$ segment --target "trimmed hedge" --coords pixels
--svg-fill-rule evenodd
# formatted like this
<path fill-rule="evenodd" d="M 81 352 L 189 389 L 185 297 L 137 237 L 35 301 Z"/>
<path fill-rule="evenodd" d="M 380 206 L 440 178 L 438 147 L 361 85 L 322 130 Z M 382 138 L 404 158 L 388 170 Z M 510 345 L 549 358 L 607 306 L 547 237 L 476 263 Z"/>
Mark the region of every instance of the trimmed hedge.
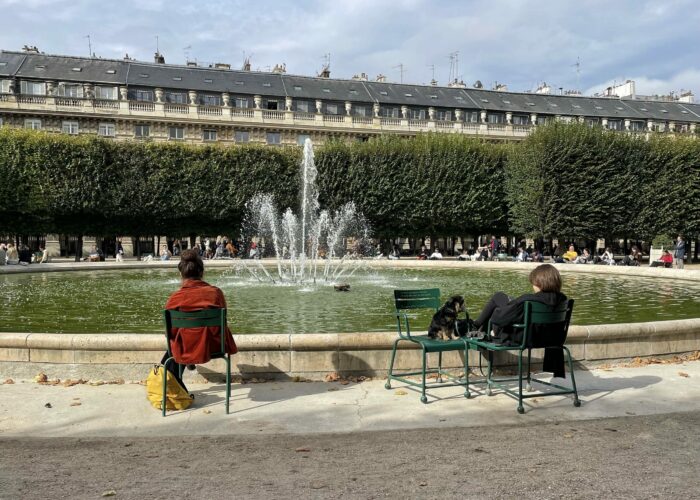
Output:
<path fill-rule="evenodd" d="M 364 143 L 331 142 L 315 151 L 321 205 L 335 210 L 352 199 L 371 224 L 377 237 L 510 233 L 524 236 L 577 238 L 622 237 L 649 239 L 663 232 L 698 237 L 700 225 L 700 140 L 659 136 L 649 139 L 578 125 L 556 124 L 539 128 L 520 144 L 497 144 L 452 134 L 429 134 L 407 139 L 387 135 Z M 48 233 L 75 234 L 236 234 L 242 222 L 246 201 L 259 192 L 273 193 L 278 207 L 298 207 L 301 149 L 258 146 L 195 146 L 171 143 L 119 142 L 93 137 L 75 137 L 1 127 L 0 132 L 0 170 L 5 182 L 0 182 L 0 233 L 23 234 Z"/>

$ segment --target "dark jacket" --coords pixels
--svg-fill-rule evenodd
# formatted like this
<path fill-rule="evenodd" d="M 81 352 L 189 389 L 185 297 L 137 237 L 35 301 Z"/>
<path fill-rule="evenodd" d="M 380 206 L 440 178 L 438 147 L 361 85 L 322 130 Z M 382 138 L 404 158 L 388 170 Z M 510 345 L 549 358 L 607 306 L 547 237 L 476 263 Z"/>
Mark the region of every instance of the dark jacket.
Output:
<path fill-rule="evenodd" d="M 515 323 L 522 323 L 524 319 L 524 303 L 528 301 L 541 303 L 553 308 L 568 300 L 564 294 L 556 292 L 539 292 L 532 294 L 526 294 L 512 300 L 504 306 L 496 308 L 491 317 L 492 328 L 496 334 L 496 340 L 505 344 L 518 345 L 522 342 L 522 330 L 516 331 L 510 326 Z M 563 344 L 566 339 L 560 327 L 553 328 L 550 333 L 545 324 L 540 327 L 536 326 L 531 332 L 531 337 L 528 343 L 530 347 L 540 347 L 546 345 L 556 345 Z M 565 377 L 563 349 L 559 348 L 546 348 L 544 358 L 543 371 L 552 372 L 555 377 Z"/>

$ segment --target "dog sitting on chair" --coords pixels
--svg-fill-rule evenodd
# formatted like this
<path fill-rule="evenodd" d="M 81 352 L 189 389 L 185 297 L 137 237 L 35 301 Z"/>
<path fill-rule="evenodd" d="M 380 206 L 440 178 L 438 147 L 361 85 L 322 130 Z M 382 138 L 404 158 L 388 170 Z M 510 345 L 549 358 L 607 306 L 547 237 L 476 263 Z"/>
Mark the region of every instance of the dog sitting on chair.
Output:
<path fill-rule="evenodd" d="M 450 340 L 457 337 L 455 326 L 457 318 L 459 313 L 466 310 L 465 302 L 463 296 L 455 295 L 450 298 L 433 316 L 428 332 L 429 338 L 439 338 L 445 340 Z"/>

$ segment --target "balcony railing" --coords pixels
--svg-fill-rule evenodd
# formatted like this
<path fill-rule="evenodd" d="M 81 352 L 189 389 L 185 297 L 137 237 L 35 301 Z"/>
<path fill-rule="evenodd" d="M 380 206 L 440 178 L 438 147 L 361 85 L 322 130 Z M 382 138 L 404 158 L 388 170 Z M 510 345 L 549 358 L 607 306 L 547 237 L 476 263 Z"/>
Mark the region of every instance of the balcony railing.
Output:
<path fill-rule="evenodd" d="M 253 118 L 254 116 L 254 111 L 253 109 L 243 108 L 231 108 L 231 115 L 234 117 Z"/>
<path fill-rule="evenodd" d="M 436 124 L 436 128 L 445 129 L 454 129 L 454 122 L 448 121 L 436 121 L 435 124 Z"/>
<path fill-rule="evenodd" d="M 409 126 L 412 128 L 424 128 L 428 127 L 428 121 L 426 120 L 416 119 L 412 119 L 410 120 L 409 121 Z"/>
<path fill-rule="evenodd" d="M 211 106 L 200 106 L 197 108 L 198 114 L 212 116 L 218 116 L 222 115 L 222 109 L 221 107 Z"/>
<path fill-rule="evenodd" d="M 284 111 L 272 110 L 263 110 L 263 118 L 265 119 L 280 120 L 284 120 L 285 118 L 285 113 Z"/>
<path fill-rule="evenodd" d="M 397 118 L 392 118 L 384 117 L 386 118 L 381 118 L 381 125 L 396 126 L 400 126 L 401 124 L 401 119 Z"/>
<path fill-rule="evenodd" d="M 83 107 L 83 99 L 75 98 L 56 97 L 55 102 L 57 106 L 70 107 Z"/>
<path fill-rule="evenodd" d="M 133 101 L 129 101 L 129 111 L 148 112 L 155 112 L 155 104 L 151 102 Z"/>
<path fill-rule="evenodd" d="M 184 104 L 180 104 L 166 103 L 163 110 L 167 113 L 185 114 L 189 114 L 189 106 Z"/>
<path fill-rule="evenodd" d="M 115 100 L 94 100 L 92 105 L 96 108 L 101 109 L 119 109 L 119 102 Z"/>
<path fill-rule="evenodd" d="M 344 116 L 342 115 L 323 115 L 323 121 L 326 122 L 340 123 L 344 122 Z"/>
<path fill-rule="evenodd" d="M 294 118 L 295 120 L 308 121 L 314 121 L 315 119 L 315 114 L 313 113 L 297 112 L 294 113 Z"/>
<path fill-rule="evenodd" d="M 17 102 L 25 104 L 46 104 L 46 96 L 35 96 L 21 95 L 17 97 Z"/>
<path fill-rule="evenodd" d="M 374 119 L 366 117 L 354 116 L 352 120 L 353 124 L 364 125 L 372 125 Z"/>

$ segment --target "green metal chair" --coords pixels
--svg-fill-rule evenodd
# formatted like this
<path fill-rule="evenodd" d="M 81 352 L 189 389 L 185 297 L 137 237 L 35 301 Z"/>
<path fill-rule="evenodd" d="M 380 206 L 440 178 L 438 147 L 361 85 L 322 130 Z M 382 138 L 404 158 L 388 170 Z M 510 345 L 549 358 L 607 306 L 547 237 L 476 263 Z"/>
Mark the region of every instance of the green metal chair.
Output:
<path fill-rule="evenodd" d="M 223 358 L 226 362 L 226 399 L 225 404 L 226 410 L 226 414 L 229 414 L 229 410 L 231 387 L 231 363 L 230 354 L 226 354 L 225 339 L 227 311 L 225 308 L 211 308 L 188 312 L 167 309 L 163 311 L 165 325 L 166 345 L 168 356 L 164 363 L 163 372 L 163 398 L 162 413 L 164 417 L 166 413 L 166 405 L 164 404 L 166 397 L 166 385 L 167 367 L 169 363 L 174 361 L 170 347 L 170 334 L 173 328 L 194 328 L 212 326 L 219 326 L 221 341 L 221 350 L 210 354 L 212 359 Z M 180 364 L 180 376 L 182 378 L 183 368 Z"/>
<path fill-rule="evenodd" d="M 468 377 L 463 379 L 456 378 L 442 368 L 442 353 L 448 351 L 464 351 L 465 359 L 465 373 L 468 368 L 468 345 L 463 338 L 448 341 L 430 338 L 426 335 L 411 335 L 409 317 L 405 310 L 430 309 L 434 314 L 440 307 L 440 289 L 421 289 L 417 290 L 394 290 L 398 337 L 394 343 L 389 368 L 388 379 L 385 385 L 385 389 L 391 389 L 391 381 L 396 380 L 409 385 L 421 388 L 421 402 L 427 403 L 426 390 L 426 374 L 438 374 L 437 383 L 428 385 L 432 388 L 451 386 L 465 386 L 465 397 L 469 397 Z M 393 368 L 399 342 L 409 342 L 419 345 L 422 351 L 422 370 L 417 372 L 406 372 L 395 374 Z M 438 369 L 427 369 L 427 355 L 434 352 L 438 353 Z M 404 377 L 422 375 L 422 383 L 417 383 Z M 442 383 L 442 377 L 449 379 L 453 383 Z M 405 327 L 405 333 L 402 327 L 402 320 Z"/>
<path fill-rule="evenodd" d="M 492 387 L 497 387 L 519 400 L 517 410 L 520 414 L 524 413 L 523 399 L 558 395 L 573 394 L 574 398 L 573 405 L 578 408 L 581 404 L 576 387 L 572 358 L 569 350 L 564 344 L 567 334 L 574 303 L 574 299 L 570 299 L 553 310 L 547 305 L 536 302 L 525 302 L 523 323 L 510 325 L 517 330 L 522 330 L 522 340 L 520 345 L 508 345 L 482 340 L 466 339 L 472 349 L 484 349 L 488 354 L 488 369 L 485 383 L 487 395 L 492 395 Z M 572 387 L 566 387 L 531 377 L 531 351 L 535 348 L 561 348 L 566 352 Z M 518 377 L 493 379 L 493 358 L 494 352 L 518 351 Z M 550 392 L 523 395 L 523 380 L 526 380 L 526 390 L 531 391 L 533 381 L 559 390 Z M 517 392 L 505 386 L 502 382 L 510 382 L 518 380 L 518 388 Z M 527 349 L 527 374 L 523 373 L 523 353 Z M 542 334 L 533 329 L 534 325 L 546 325 Z M 545 336 L 556 336 L 556 341 L 548 341 Z M 490 320 L 487 332 L 492 332 Z M 468 378 L 469 371 L 465 370 Z"/>

